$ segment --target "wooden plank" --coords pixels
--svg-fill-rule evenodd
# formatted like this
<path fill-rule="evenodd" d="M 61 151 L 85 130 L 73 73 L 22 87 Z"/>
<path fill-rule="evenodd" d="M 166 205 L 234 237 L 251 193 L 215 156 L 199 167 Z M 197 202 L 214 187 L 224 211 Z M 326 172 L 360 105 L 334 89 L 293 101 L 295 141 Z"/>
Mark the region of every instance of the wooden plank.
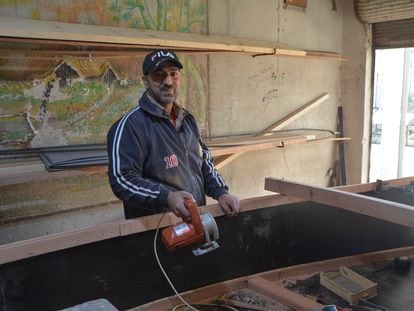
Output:
<path fill-rule="evenodd" d="M 271 178 L 265 178 L 265 190 L 273 191 L 286 195 L 295 196 L 303 199 L 336 207 L 353 212 L 369 216 L 414 228 L 414 207 L 409 205 L 384 200 L 347 192 L 331 188 L 324 188 L 302 183 L 292 182 Z"/>
<path fill-rule="evenodd" d="M 329 98 L 329 93 L 324 93 L 319 96 L 303 106 L 277 122 L 271 125 L 264 130 L 257 134 L 258 137 L 263 136 L 268 136 L 273 134 L 272 131 L 280 130 L 297 119 L 310 110 L 314 108 Z M 239 152 L 227 157 L 222 159 L 221 161 L 217 161 L 215 164 L 216 169 L 220 169 L 234 160 L 246 152 Z"/>
<path fill-rule="evenodd" d="M 305 9 L 307 6 L 307 0 L 285 0 L 285 5 L 291 5 L 300 7 Z"/>
<path fill-rule="evenodd" d="M 370 182 L 372 183 L 357 184 L 341 186 L 335 187 L 335 189 L 339 189 L 339 190 L 358 193 L 372 191 L 376 190 L 377 184 L 377 182 Z M 396 186 L 402 186 L 407 185 L 414 181 L 414 177 L 403 177 L 405 178 L 400 178 L 383 181 L 383 185 L 391 187 Z"/>
<path fill-rule="evenodd" d="M 334 60 L 346 61 L 349 60 L 345 57 L 339 56 L 335 53 L 328 52 L 312 51 L 306 51 L 306 58 L 315 59 Z"/>
<path fill-rule="evenodd" d="M 0 264 L 6 263 L 47 253 L 90 243 L 100 240 L 103 240 L 119 236 L 120 232 L 118 223 L 111 224 L 103 225 L 86 229 L 73 231 L 61 234 L 55 234 L 18 242 L 8 244 L 0 247 Z"/>
<path fill-rule="evenodd" d="M 108 26 L 101 26 L 34 20 L 0 16 L 0 36 L 5 37 L 26 38 L 82 42 L 115 43 L 136 45 L 175 47 L 221 50 L 230 50 L 243 51 L 255 53 L 273 53 L 275 47 L 270 45 L 265 41 L 247 40 L 223 36 L 217 36 L 171 32 L 167 32 L 146 30 Z"/>
<path fill-rule="evenodd" d="M 127 44 L 135 46 L 156 47 L 181 48 L 187 49 L 225 51 L 233 51 L 254 54 L 264 54 L 280 56 L 286 56 L 307 57 L 307 52 L 299 49 L 286 46 L 269 41 L 264 41 L 238 38 L 226 36 L 195 34 L 172 32 L 167 32 L 108 26 L 99 26 L 25 19 L 2 16 L 0 18 L 0 37 L 22 38 L 33 39 L 66 41 L 71 42 L 98 43 Z M 336 53 L 332 53 L 331 58 Z"/>
<path fill-rule="evenodd" d="M 324 306 L 312 300 L 294 292 L 274 282 L 265 279 L 260 277 L 256 277 L 248 280 L 248 287 L 259 293 L 269 297 L 297 311 L 306 311 L 321 310 Z"/>
<path fill-rule="evenodd" d="M 296 198 L 278 195 L 272 195 L 268 196 L 245 199 L 241 200 L 241 213 L 245 212 L 265 208 L 289 204 L 293 203 L 302 202 L 303 200 Z M 157 214 L 134 219 L 130 219 L 122 222 L 120 225 L 120 229 L 121 235 L 125 235 L 137 233 L 150 230 L 155 230 L 162 216 L 161 214 Z M 223 216 L 224 214 L 218 204 L 213 204 L 201 207 L 201 211 L 211 213 L 213 217 Z M 161 227 L 163 227 L 175 224 L 182 220 L 171 213 L 167 213 L 164 217 L 161 223 Z"/>
<path fill-rule="evenodd" d="M 0 187 L 3 186 L 13 185 L 25 183 L 44 181 L 48 181 L 56 179 L 72 177 L 77 176 L 98 174 L 103 173 L 107 171 L 107 166 L 93 166 L 68 170 L 57 171 L 53 172 L 47 172 L 45 169 L 43 164 L 39 165 L 35 165 L 31 164 L 26 168 L 24 165 L 20 167 L 14 167 L 16 170 L 13 170 L 13 168 L 2 168 L 2 172 L 0 176 Z M 20 171 L 18 174 L 17 170 Z"/>

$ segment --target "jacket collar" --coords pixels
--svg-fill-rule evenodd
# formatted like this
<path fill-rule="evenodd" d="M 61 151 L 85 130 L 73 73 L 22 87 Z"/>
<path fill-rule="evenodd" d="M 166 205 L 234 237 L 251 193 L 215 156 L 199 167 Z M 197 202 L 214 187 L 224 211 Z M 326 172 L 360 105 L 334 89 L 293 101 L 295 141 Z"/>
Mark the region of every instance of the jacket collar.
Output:
<path fill-rule="evenodd" d="M 153 115 L 161 118 L 165 118 L 169 119 L 169 117 L 167 113 L 159 103 L 157 102 L 146 93 L 145 91 L 139 101 L 139 105 L 140 105 L 142 109 Z M 179 108 L 183 110 L 183 118 L 187 115 L 190 113 L 185 109 L 181 107 Z"/>

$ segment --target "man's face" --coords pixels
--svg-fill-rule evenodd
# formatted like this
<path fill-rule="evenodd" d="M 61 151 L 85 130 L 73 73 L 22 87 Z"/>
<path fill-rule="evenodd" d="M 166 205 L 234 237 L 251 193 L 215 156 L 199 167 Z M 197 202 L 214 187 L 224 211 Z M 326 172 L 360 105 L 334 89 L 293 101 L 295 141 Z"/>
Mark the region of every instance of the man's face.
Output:
<path fill-rule="evenodd" d="M 180 86 L 180 72 L 179 68 L 168 62 L 166 62 L 160 66 L 157 70 L 143 77 L 143 81 L 146 88 L 150 96 L 163 106 L 170 104 L 174 102 L 178 95 L 178 90 Z"/>

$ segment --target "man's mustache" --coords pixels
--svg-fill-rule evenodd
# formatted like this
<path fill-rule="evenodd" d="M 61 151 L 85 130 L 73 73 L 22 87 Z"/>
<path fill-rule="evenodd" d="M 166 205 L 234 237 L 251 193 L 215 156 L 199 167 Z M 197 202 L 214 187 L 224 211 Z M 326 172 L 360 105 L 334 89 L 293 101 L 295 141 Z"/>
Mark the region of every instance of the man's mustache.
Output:
<path fill-rule="evenodd" d="M 167 91 L 171 89 L 174 89 L 174 86 L 172 85 L 165 85 L 161 87 L 160 90 L 163 91 Z"/>

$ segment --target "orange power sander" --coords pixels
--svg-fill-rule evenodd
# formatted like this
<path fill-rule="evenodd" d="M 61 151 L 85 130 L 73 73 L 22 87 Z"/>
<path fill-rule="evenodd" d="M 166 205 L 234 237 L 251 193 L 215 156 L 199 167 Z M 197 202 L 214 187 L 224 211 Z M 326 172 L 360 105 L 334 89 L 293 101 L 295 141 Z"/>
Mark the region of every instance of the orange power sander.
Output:
<path fill-rule="evenodd" d="M 184 205 L 190 213 L 191 217 L 191 220 L 187 222 L 180 222 L 173 226 L 168 227 L 162 230 L 162 239 L 166 248 L 170 251 L 197 243 L 201 243 L 201 246 L 193 250 L 193 254 L 197 256 L 202 255 L 220 247 L 216 241 L 219 237 L 218 228 L 213 216 L 207 212 L 200 215 L 197 205 L 190 199 L 184 199 Z"/>

